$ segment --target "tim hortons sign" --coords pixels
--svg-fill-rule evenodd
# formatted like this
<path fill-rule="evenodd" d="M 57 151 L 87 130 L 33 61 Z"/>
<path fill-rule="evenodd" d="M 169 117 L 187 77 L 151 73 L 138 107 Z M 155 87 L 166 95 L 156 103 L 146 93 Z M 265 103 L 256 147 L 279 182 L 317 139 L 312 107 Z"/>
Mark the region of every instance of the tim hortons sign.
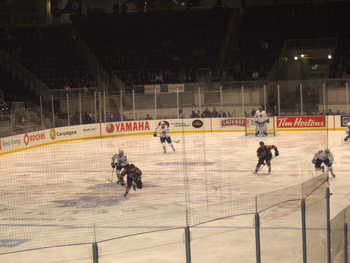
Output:
<path fill-rule="evenodd" d="M 299 116 L 297 117 L 277 117 L 277 128 L 315 128 L 326 127 L 326 121 L 325 116 Z"/>

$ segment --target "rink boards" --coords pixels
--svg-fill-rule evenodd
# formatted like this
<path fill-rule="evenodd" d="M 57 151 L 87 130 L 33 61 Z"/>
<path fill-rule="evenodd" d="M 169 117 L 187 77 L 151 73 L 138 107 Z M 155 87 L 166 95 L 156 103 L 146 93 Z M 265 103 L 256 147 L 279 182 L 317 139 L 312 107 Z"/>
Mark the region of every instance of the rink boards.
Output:
<path fill-rule="evenodd" d="M 149 120 L 102 123 L 70 126 L 49 129 L 11 136 L 0 139 L 0 155 L 43 146 L 62 142 L 118 136 L 143 135 L 152 135 L 158 125 L 162 121 L 169 123 L 170 133 L 192 133 L 215 132 L 242 132 L 244 135 L 246 118 L 231 117 L 229 118 L 209 118 L 187 119 Z M 277 132 L 286 131 L 304 131 L 341 130 L 345 130 L 344 126 L 348 121 L 348 116 L 286 116 L 284 117 L 275 117 L 275 128 Z"/>

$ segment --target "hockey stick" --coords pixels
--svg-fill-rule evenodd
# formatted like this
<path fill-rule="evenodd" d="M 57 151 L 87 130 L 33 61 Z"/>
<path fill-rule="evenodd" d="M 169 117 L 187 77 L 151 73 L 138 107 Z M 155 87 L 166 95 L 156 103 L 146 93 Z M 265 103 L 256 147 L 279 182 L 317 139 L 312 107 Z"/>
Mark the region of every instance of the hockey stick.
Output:
<path fill-rule="evenodd" d="M 112 168 L 112 175 L 111 179 L 108 178 L 107 180 L 112 183 L 113 183 L 113 180 L 114 168 Z"/>
<path fill-rule="evenodd" d="M 181 141 L 179 140 L 178 141 L 174 141 L 172 142 L 178 143 Z M 156 137 L 161 137 L 157 135 Z"/>
<path fill-rule="evenodd" d="M 267 162 L 265 162 L 259 169 L 257 172 L 257 173 L 261 170 L 266 166 Z M 270 160 L 270 161 L 276 157 L 277 156 L 273 156 Z M 255 171 L 254 169 L 253 173 Z"/>

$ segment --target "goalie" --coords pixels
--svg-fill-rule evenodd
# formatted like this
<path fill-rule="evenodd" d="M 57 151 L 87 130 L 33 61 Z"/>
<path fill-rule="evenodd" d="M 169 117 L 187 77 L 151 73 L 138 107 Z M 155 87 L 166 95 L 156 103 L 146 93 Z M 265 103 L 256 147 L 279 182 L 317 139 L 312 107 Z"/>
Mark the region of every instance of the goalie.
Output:
<path fill-rule="evenodd" d="M 345 136 L 344 141 L 347 141 L 350 136 L 350 121 L 348 124 L 347 122 L 346 133 L 346 138 Z"/>
<path fill-rule="evenodd" d="M 267 123 L 269 123 L 269 119 L 266 114 L 266 113 L 260 105 L 258 112 L 257 110 L 254 116 L 254 118 L 256 126 L 256 132 L 255 136 L 267 136 Z"/>

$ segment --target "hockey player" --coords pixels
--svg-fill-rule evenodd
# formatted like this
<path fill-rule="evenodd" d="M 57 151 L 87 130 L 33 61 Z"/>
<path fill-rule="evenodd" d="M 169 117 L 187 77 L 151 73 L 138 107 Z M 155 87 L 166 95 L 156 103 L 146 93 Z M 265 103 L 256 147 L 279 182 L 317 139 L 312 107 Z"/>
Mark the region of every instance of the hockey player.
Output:
<path fill-rule="evenodd" d="M 344 141 L 347 141 L 350 136 L 350 121 L 348 124 L 347 122 L 346 133 L 346 138 L 345 136 Z"/>
<path fill-rule="evenodd" d="M 157 132 L 159 129 L 160 136 L 160 140 L 162 144 L 164 151 L 165 154 L 166 152 L 166 146 L 165 141 L 167 141 L 167 142 L 173 150 L 174 152 L 175 150 L 175 149 L 172 142 L 171 138 L 169 135 L 169 127 L 162 121 L 159 126 L 155 129 L 154 136 L 155 137 L 157 137 Z"/>
<path fill-rule="evenodd" d="M 125 198 L 128 194 L 132 186 L 135 192 L 137 188 L 138 189 L 142 189 L 142 184 L 141 177 L 142 173 L 140 169 L 135 166 L 134 164 L 130 164 L 127 168 L 122 171 L 121 174 L 122 180 L 124 176 L 127 175 L 127 182 L 126 193 L 125 191 L 124 196 Z"/>
<path fill-rule="evenodd" d="M 276 146 L 274 145 L 265 145 L 263 141 L 259 142 L 260 146 L 257 150 L 257 155 L 259 159 L 255 169 L 253 173 L 256 174 L 259 170 L 260 166 L 264 164 L 265 160 L 268 167 L 268 171 L 270 174 L 271 170 L 271 163 L 272 155 L 271 150 L 274 149 L 276 158 L 279 154 L 279 152 Z"/>
<path fill-rule="evenodd" d="M 332 168 L 332 163 L 333 165 L 334 159 L 333 154 L 331 153 L 329 148 L 324 149 L 326 150 L 321 150 L 315 153 L 315 154 L 312 160 L 312 163 L 315 164 L 315 170 L 324 172 L 324 167 L 322 166 L 321 168 L 321 164 L 324 163 L 327 165 L 329 171 L 334 178 L 335 176 L 335 175 Z"/>
<path fill-rule="evenodd" d="M 256 136 L 260 136 L 259 135 L 263 136 L 267 136 L 267 123 L 269 123 L 269 119 L 266 114 L 266 113 L 260 105 L 258 112 L 257 110 L 254 116 L 254 118 L 256 126 Z"/>
<path fill-rule="evenodd" d="M 117 179 L 117 183 L 122 185 L 123 186 L 126 184 L 121 176 L 121 171 L 124 167 L 124 169 L 128 168 L 129 164 L 128 159 L 127 161 L 127 156 L 124 155 L 124 151 L 121 149 L 119 149 L 119 152 L 112 157 L 112 161 L 111 165 L 113 169 L 116 167 L 117 167 L 116 172 Z"/>

